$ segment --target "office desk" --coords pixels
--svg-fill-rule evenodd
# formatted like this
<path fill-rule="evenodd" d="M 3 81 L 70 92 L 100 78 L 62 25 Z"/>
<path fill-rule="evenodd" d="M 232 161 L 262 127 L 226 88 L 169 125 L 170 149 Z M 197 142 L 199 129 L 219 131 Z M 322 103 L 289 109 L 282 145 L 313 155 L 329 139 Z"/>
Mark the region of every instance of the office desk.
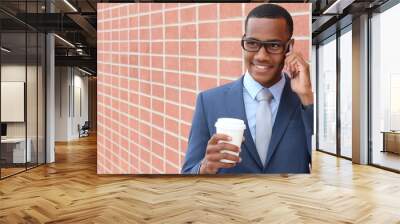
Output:
<path fill-rule="evenodd" d="M 32 142 L 30 138 L 27 138 L 27 146 L 26 155 L 25 152 L 25 138 L 8 138 L 4 139 L 1 139 L 1 154 L 2 158 L 6 160 L 7 163 L 20 163 L 31 162 L 31 146 Z M 27 161 L 24 160 L 27 158 Z"/>
<path fill-rule="evenodd" d="M 390 152 L 400 154 L 400 132 L 398 131 L 384 131 L 380 133 L 383 133 L 383 152 Z"/>

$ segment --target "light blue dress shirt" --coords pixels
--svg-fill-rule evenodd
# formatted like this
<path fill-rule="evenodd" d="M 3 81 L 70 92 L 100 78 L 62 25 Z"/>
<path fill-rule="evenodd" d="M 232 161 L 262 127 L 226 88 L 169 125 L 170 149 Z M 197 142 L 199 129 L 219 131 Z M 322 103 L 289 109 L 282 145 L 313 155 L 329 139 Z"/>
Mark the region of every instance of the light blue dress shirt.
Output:
<path fill-rule="evenodd" d="M 256 116 L 257 108 L 259 103 L 256 99 L 258 92 L 264 87 L 259 83 L 250 75 L 248 71 L 247 71 L 244 77 L 243 82 L 244 87 L 243 89 L 243 93 L 245 109 L 246 114 L 250 131 L 254 142 L 255 142 L 256 120 Z M 272 115 L 272 124 L 274 124 L 278 109 L 283 90 L 285 85 L 286 79 L 285 81 L 284 75 L 281 75 L 281 79 L 279 81 L 269 88 L 268 88 L 273 96 L 273 98 L 270 103 Z"/>

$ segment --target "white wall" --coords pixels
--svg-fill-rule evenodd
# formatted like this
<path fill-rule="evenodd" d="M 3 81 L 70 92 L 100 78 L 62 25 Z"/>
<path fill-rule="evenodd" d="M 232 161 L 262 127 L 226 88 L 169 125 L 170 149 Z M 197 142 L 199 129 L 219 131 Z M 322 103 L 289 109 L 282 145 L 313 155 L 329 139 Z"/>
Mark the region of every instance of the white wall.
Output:
<path fill-rule="evenodd" d="M 55 141 L 67 141 L 79 138 L 78 128 L 78 124 L 83 125 L 88 119 L 88 78 L 85 76 L 77 69 L 69 67 L 56 67 L 55 72 L 56 76 L 55 91 Z M 80 104 L 82 108 L 79 108 Z"/>
<path fill-rule="evenodd" d="M 75 97 L 74 95 L 75 105 L 74 109 L 75 111 L 74 115 L 74 119 L 72 119 L 72 125 L 73 129 L 71 134 L 74 136 L 78 136 L 78 130 L 77 128 L 78 124 L 83 125 L 85 121 L 88 121 L 88 80 L 87 76 L 83 77 L 80 72 L 76 74 L 77 70 L 75 70 L 74 81 L 73 85 L 74 83 L 75 89 L 74 87 L 75 93 L 74 91 Z M 79 100 L 82 101 L 79 104 Z M 81 112 L 78 110 L 81 109 Z M 80 93 L 78 92 L 80 89 Z M 79 94 L 80 96 L 80 100 L 79 98 Z"/>
<path fill-rule="evenodd" d="M 70 81 L 69 73 L 69 69 L 66 67 L 56 67 L 55 70 L 55 141 L 68 141 L 68 131 L 69 127 L 68 123 L 69 111 L 69 106 L 68 99 L 69 101 L 68 90 Z"/>

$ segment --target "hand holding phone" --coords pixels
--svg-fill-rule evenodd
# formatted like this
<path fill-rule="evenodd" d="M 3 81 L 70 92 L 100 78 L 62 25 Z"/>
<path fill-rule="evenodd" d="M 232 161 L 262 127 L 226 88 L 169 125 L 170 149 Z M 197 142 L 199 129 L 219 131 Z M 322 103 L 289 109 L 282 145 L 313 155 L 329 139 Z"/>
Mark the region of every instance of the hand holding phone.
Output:
<path fill-rule="evenodd" d="M 313 103 L 313 96 L 311 83 L 309 65 L 304 59 L 302 55 L 298 52 L 294 52 L 292 49 L 292 45 L 289 45 L 288 52 L 286 53 L 286 57 L 284 63 L 284 69 L 287 73 L 290 80 L 291 87 L 294 92 L 298 95 L 303 105 L 308 105 Z"/>
<path fill-rule="evenodd" d="M 291 80 L 293 78 L 297 75 L 297 71 L 296 66 L 289 63 L 288 62 L 289 60 L 290 62 L 292 58 L 291 56 L 293 51 L 293 47 L 290 43 L 289 45 L 286 52 L 286 56 L 284 64 L 284 69 L 288 75 L 288 76 Z"/>

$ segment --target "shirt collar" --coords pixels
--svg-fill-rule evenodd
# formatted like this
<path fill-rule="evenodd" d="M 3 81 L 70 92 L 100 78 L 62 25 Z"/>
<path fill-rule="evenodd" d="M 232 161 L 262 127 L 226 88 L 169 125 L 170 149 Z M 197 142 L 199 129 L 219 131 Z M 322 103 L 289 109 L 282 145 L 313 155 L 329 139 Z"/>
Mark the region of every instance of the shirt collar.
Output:
<path fill-rule="evenodd" d="M 263 88 L 264 88 L 260 83 L 253 79 L 253 77 L 248 73 L 250 72 L 246 71 L 243 81 L 243 84 L 245 88 L 250 95 L 254 101 L 259 91 Z M 286 80 L 285 79 L 283 73 L 281 75 L 281 79 L 276 83 L 268 89 L 271 93 L 273 95 L 273 99 L 279 102 L 285 85 Z"/>

